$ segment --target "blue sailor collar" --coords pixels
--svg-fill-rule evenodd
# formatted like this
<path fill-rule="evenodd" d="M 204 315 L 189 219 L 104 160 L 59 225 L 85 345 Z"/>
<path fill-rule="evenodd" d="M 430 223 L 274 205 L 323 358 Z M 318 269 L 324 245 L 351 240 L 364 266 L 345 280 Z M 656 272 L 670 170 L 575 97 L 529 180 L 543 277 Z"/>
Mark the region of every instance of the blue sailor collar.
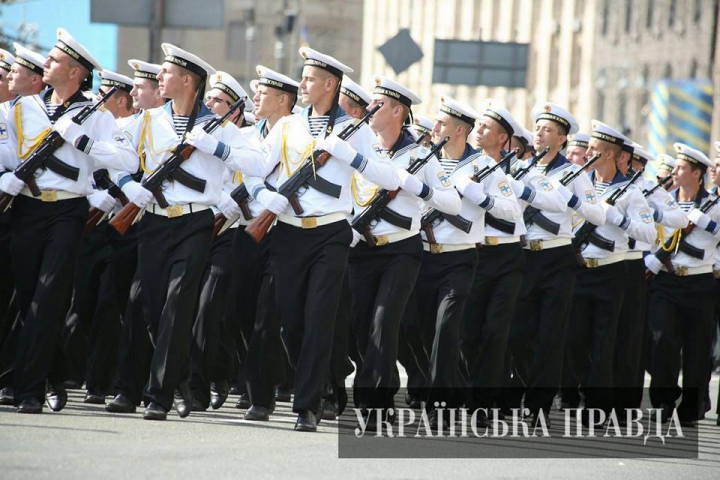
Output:
<path fill-rule="evenodd" d="M 215 115 L 206 105 L 201 102 L 197 102 L 200 108 L 197 115 L 195 122 L 196 125 L 201 124 L 215 117 Z M 171 100 L 164 104 L 162 108 L 172 117 L 173 113 L 172 107 L 173 101 Z"/>
<path fill-rule="evenodd" d="M 253 126 L 259 131 L 259 132 L 262 138 L 265 138 L 268 132 L 266 130 L 267 119 L 263 119 L 259 121 Z"/>
<path fill-rule="evenodd" d="M 560 153 L 558 153 L 556 157 L 547 164 L 545 174 L 546 176 L 555 170 L 561 168 L 565 168 L 563 167 L 570 164 L 570 163 L 565 156 Z M 552 167 L 548 169 L 548 167 Z"/>
<path fill-rule="evenodd" d="M 709 192 L 703 189 L 699 193 L 699 194 L 695 201 L 695 205 L 700 205 L 704 200 L 710 196 Z M 674 200 L 679 203 L 678 196 L 680 188 L 677 188 L 670 193 Z M 717 186 L 715 189 L 715 193 L 717 196 Z"/>
<path fill-rule="evenodd" d="M 622 174 L 619 170 L 616 170 L 616 174 L 610 183 L 610 186 L 614 186 L 628 181 L 630 180 Z M 595 171 L 593 170 L 590 174 L 590 179 L 594 185 L 596 181 L 595 176 Z"/>
<path fill-rule="evenodd" d="M 466 143 L 465 149 L 458 162 L 454 170 L 457 170 L 473 160 L 474 159 L 482 155 L 480 151 L 473 148 L 470 144 Z"/>
<path fill-rule="evenodd" d="M 390 149 L 386 151 L 389 157 L 393 158 L 401 155 L 407 151 L 408 147 L 412 147 L 416 145 L 415 140 L 412 136 L 406 129 L 402 129 L 399 137 L 395 144 Z"/>
<path fill-rule="evenodd" d="M 352 117 L 349 116 L 339 104 L 337 110 L 335 121 L 335 125 L 334 126 L 347 120 Z M 300 114 L 309 124 L 309 117 L 312 110 L 312 105 L 302 110 Z"/>

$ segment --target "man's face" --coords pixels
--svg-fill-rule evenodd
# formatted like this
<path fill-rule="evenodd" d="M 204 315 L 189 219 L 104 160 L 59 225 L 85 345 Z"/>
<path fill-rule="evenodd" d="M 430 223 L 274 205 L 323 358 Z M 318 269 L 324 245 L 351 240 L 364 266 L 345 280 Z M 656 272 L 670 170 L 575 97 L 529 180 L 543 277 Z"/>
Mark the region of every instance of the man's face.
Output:
<path fill-rule="evenodd" d="M 510 143 L 510 149 L 512 150 L 519 149 L 518 159 L 525 159 L 530 157 L 531 153 L 531 149 L 525 147 L 524 143 L 517 137 L 513 136 Z"/>
<path fill-rule="evenodd" d="M 154 108 L 162 104 L 162 97 L 160 96 L 158 82 L 145 78 L 137 77 L 133 79 L 133 88 L 130 93 L 133 100 L 133 108 L 140 110 Z"/>
<path fill-rule="evenodd" d="M 506 140 L 507 134 L 502 129 L 498 122 L 491 118 L 484 116 L 477 121 L 476 127 L 475 140 L 478 146 L 484 150 L 489 151 L 494 150 L 498 148 L 502 148 L 503 144 Z"/>
<path fill-rule="evenodd" d="M 116 118 L 119 116 L 120 110 L 121 95 L 120 95 L 116 91 L 108 100 L 103 106 Z M 98 93 L 96 96 L 96 100 L 100 100 L 112 87 L 101 85 L 98 89 Z"/>
<path fill-rule="evenodd" d="M 700 168 L 693 168 L 692 164 L 684 160 L 677 159 L 673 171 L 673 183 L 679 187 L 686 187 L 695 186 L 699 184 L 701 173 Z"/>
<path fill-rule="evenodd" d="M 369 125 L 373 131 L 378 132 L 383 130 L 394 121 L 401 112 L 401 107 L 398 103 L 393 101 L 387 96 L 375 93 L 371 102 L 368 107 L 369 111 L 381 102 L 384 103 L 382 107 L 369 118 Z"/>
<path fill-rule="evenodd" d="M 281 99 L 283 94 L 277 89 L 265 85 L 259 84 L 253 100 L 255 107 L 253 112 L 257 118 L 267 118 L 276 113 L 281 106 Z"/>
<path fill-rule="evenodd" d="M 360 105 L 351 99 L 345 94 L 341 93 L 338 102 L 340 107 L 351 116 L 357 119 L 362 119 L 365 114 L 365 109 Z"/>
<path fill-rule="evenodd" d="M 599 153 L 602 155 L 593 165 L 589 167 L 589 170 L 595 170 L 596 168 L 606 164 L 606 162 L 615 162 L 610 153 L 610 148 L 603 141 L 593 137 L 591 137 L 586 154 L 588 158 L 592 157 Z"/>
<path fill-rule="evenodd" d="M 12 76 L 11 72 L 4 69 L 0 68 L 0 98 L 2 102 L 9 100 L 12 95 L 11 94 L 9 88 L 10 83 Z"/>
<path fill-rule="evenodd" d="M 29 69 L 16 63 L 12 65 L 9 81 L 9 89 L 12 94 L 24 96 L 32 93 L 36 93 L 37 87 L 33 83 L 33 78 L 38 76 Z"/>
<path fill-rule="evenodd" d="M 311 66 L 303 66 L 302 79 L 300 83 L 300 90 L 302 101 L 305 105 L 314 105 L 327 94 L 330 90 L 327 84 L 328 75 L 324 70 Z"/>
<path fill-rule="evenodd" d="M 626 175 L 629 169 L 630 157 L 630 153 L 626 151 L 622 151 L 618 157 L 616 162 L 616 166 L 620 172 L 624 175 Z"/>
<path fill-rule="evenodd" d="M 435 125 L 432 131 L 432 142 L 436 144 L 440 142 L 445 136 L 449 136 L 453 140 L 458 136 L 457 129 L 457 125 L 454 119 L 444 112 L 438 112 Z"/>
<path fill-rule="evenodd" d="M 55 47 L 49 52 L 48 56 L 43 65 L 44 69 L 43 76 L 43 82 L 48 85 L 55 87 L 62 85 L 67 81 L 73 68 L 69 65 L 70 58 L 67 54 Z"/>
<path fill-rule="evenodd" d="M 631 164 L 634 171 L 638 172 L 639 171 L 644 168 L 645 168 L 645 164 L 644 164 L 641 162 L 636 160 L 632 160 Z"/>
<path fill-rule="evenodd" d="M 550 120 L 542 119 L 536 123 L 534 135 L 534 146 L 536 152 L 540 152 L 549 146 L 551 150 L 560 149 L 561 145 L 565 142 L 567 137 L 556 122 Z"/>
<path fill-rule="evenodd" d="M 233 105 L 232 98 L 223 91 L 214 88 L 207 92 L 205 96 L 205 104 L 211 111 L 219 116 L 222 116 L 227 113 L 232 105 Z"/>
<path fill-rule="evenodd" d="M 184 78 L 188 74 L 179 66 L 169 62 L 164 62 L 161 67 L 161 71 L 157 74 L 159 89 L 160 97 L 171 99 L 177 97 L 182 93 Z"/>
<path fill-rule="evenodd" d="M 566 151 L 566 158 L 572 163 L 582 166 L 586 163 L 586 156 L 588 149 L 584 147 L 575 145 L 577 146 L 569 146 Z"/>
<path fill-rule="evenodd" d="M 720 186 L 720 157 L 717 157 L 714 162 L 714 166 L 710 171 L 711 183 L 717 186 Z"/>

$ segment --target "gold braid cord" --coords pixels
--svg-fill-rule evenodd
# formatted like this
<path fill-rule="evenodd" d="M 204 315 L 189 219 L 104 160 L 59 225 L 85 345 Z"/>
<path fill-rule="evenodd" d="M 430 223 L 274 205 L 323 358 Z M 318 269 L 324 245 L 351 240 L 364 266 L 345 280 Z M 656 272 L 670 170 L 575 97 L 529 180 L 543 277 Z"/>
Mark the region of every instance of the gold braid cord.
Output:
<path fill-rule="evenodd" d="M 18 142 L 17 143 L 17 154 L 20 161 L 26 160 L 38 147 L 52 130 L 52 128 L 48 127 L 40 132 L 36 137 L 28 138 L 24 136 L 22 123 L 21 102 L 18 102 L 15 106 L 14 117 L 17 133 Z"/>
<path fill-rule="evenodd" d="M 143 172 L 151 175 L 154 171 L 147 168 L 145 162 L 146 155 L 145 148 L 147 142 L 150 151 L 154 158 L 173 150 L 172 148 L 155 151 L 151 125 L 151 117 L 149 111 L 145 111 L 143 117 L 141 128 L 140 140 L 138 144 L 138 148 L 137 152 L 140 160 L 140 166 Z"/>

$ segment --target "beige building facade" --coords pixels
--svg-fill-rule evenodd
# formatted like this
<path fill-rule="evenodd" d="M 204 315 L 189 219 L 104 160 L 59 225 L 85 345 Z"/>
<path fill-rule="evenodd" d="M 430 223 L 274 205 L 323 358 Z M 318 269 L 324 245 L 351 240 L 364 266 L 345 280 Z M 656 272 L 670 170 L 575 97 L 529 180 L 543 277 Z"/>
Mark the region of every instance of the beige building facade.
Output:
<path fill-rule="evenodd" d="M 425 102 L 417 107 L 418 113 L 432 116 L 437 111 L 439 95 L 443 93 L 479 108 L 487 97 L 503 103 L 524 126 L 530 126 L 529 112 L 535 103 L 548 100 L 565 106 L 576 115 L 583 131 L 590 129 L 590 119 L 597 118 L 628 131 L 639 144 L 647 140 L 649 103 L 654 85 L 661 79 L 715 79 L 715 85 L 720 85 L 715 59 L 719 0 L 365 0 L 362 83 L 370 87 L 372 74 L 380 74 L 395 78 L 416 92 Z M 433 84 L 435 39 L 455 39 L 529 43 L 529 57 L 526 88 L 518 88 Z M 413 39 L 423 50 L 425 57 L 397 76 L 376 48 L 403 28 L 408 28 Z M 718 93 L 716 88 L 714 138 L 718 137 L 720 119 Z"/>
<path fill-rule="evenodd" d="M 358 46 L 362 41 L 362 22 L 363 0 L 225 0 L 225 27 L 220 30 L 164 29 L 156 46 L 157 59 L 161 58 L 160 43 L 169 42 L 195 53 L 219 70 L 226 71 L 235 77 L 247 90 L 249 81 L 256 77 L 254 70 L 255 64 L 261 64 L 297 79 L 300 74 L 302 62 L 297 50 L 301 46 L 306 45 L 342 59 L 350 66 L 358 70 L 362 65 Z M 118 32 L 118 69 L 121 73 L 130 74 L 125 60 L 132 58 L 148 59 L 150 34 L 147 28 L 119 27 Z M 297 13 L 293 30 L 284 36 L 281 49 L 275 28 L 282 23 L 285 15 L 290 12 Z"/>

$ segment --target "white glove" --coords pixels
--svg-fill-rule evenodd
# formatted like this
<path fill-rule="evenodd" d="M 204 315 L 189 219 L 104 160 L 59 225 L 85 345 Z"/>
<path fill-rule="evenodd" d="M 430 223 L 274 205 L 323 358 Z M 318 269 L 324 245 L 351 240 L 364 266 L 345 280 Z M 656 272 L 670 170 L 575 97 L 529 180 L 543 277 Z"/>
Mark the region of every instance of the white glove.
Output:
<path fill-rule="evenodd" d="M 356 229 L 351 228 L 353 238 L 351 242 L 350 247 L 351 248 L 355 247 L 359 242 L 361 238 L 361 234 L 355 230 Z"/>
<path fill-rule="evenodd" d="M 606 212 L 606 221 L 616 226 L 620 226 L 624 220 L 624 215 L 620 212 L 618 208 L 614 206 L 610 206 Z"/>
<path fill-rule="evenodd" d="M 221 197 L 221 201 L 217 206 L 223 216 L 227 219 L 231 219 L 239 216 L 241 212 L 240 208 L 236 202 L 232 198 L 229 194 L 223 191 Z"/>
<path fill-rule="evenodd" d="M 54 125 L 54 129 L 58 132 L 63 139 L 74 146 L 77 139 L 86 133 L 83 127 L 75 123 L 70 115 L 65 115 L 58 120 Z"/>
<path fill-rule="evenodd" d="M 90 205 L 93 208 L 95 208 L 104 212 L 109 212 L 113 209 L 115 205 L 116 199 L 105 190 L 97 190 L 91 194 L 87 197 Z"/>
<path fill-rule="evenodd" d="M 422 192 L 424 185 L 418 178 L 410 174 L 404 169 L 399 169 L 398 174 L 400 178 L 400 188 L 415 196 L 419 196 Z"/>
<path fill-rule="evenodd" d="M 645 257 L 644 261 L 646 268 L 652 272 L 656 276 L 661 269 L 663 265 L 661 261 L 654 255 L 650 254 Z"/>
<path fill-rule="evenodd" d="M 219 141 L 203 130 L 202 126 L 198 125 L 193 128 L 191 132 L 187 133 L 185 137 L 186 142 L 202 152 L 208 154 L 213 155 L 218 145 Z"/>
<path fill-rule="evenodd" d="M 482 190 L 483 189 L 482 185 L 474 181 L 468 176 L 462 176 L 462 174 L 456 183 L 456 187 L 458 191 L 472 202 L 477 205 L 483 202 L 487 197 Z"/>
<path fill-rule="evenodd" d="M 128 181 L 122 188 L 122 190 L 128 198 L 129 201 L 141 208 L 145 207 L 149 201 L 153 198 L 153 194 L 139 183 L 134 181 Z"/>
<path fill-rule="evenodd" d="M 694 207 L 687 215 L 689 220 L 694 224 L 702 229 L 706 229 L 711 220 L 709 216 L 698 209 Z"/>
<path fill-rule="evenodd" d="M 331 154 L 331 155 L 348 164 L 352 163 L 357 154 L 357 151 L 345 141 L 334 135 L 322 139 L 316 144 L 317 148 L 324 150 Z"/>
<path fill-rule="evenodd" d="M 288 199 L 279 193 L 273 192 L 267 189 L 262 189 L 257 195 L 256 200 L 260 202 L 266 209 L 277 215 L 285 211 L 289 204 Z"/>
<path fill-rule="evenodd" d="M 563 185 L 559 185 L 558 190 L 559 193 L 561 197 L 565 203 L 566 204 L 572 199 L 573 195 L 574 195 L 572 191 Z"/>
<path fill-rule="evenodd" d="M 19 179 L 15 174 L 10 172 L 0 176 L 0 190 L 1 190 L 12 196 L 16 196 L 22 191 L 25 186 L 25 182 Z"/>

